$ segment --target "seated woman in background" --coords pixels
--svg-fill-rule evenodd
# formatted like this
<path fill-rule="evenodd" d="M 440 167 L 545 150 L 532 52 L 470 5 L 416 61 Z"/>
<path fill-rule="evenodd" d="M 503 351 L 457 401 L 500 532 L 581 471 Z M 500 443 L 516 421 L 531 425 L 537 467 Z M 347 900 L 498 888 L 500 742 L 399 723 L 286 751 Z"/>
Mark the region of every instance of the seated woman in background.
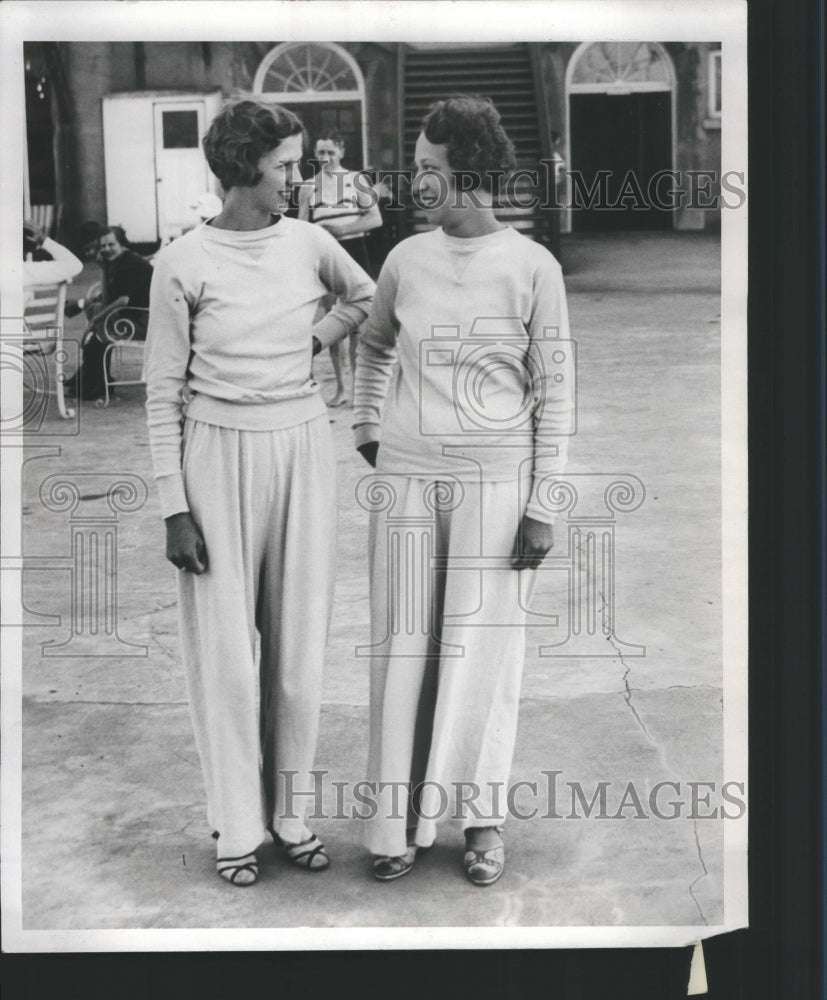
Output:
<path fill-rule="evenodd" d="M 117 225 L 104 228 L 99 237 L 99 256 L 102 266 L 101 291 L 89 300 L 80 299 L 67 302 L 66 312 L 70 317 L 84 310 L 89 321 L 82 343 L 82 358 L 77 374 L 67 382 L 67 389 L 76 389 L 79 380 L 80 399 L 96 399 L 104 394 L 104 375 L 103 362 L 106 343 L 103 337 L 103 323 L 106 316 L 116 308 L 127 305 L 139 308 L 148 308 L 152 268 L 148 261 L 130 249 L 123 228 Z M 146 338 L 146 321 L 137 324 L 135 339 L 141 340 Z"/>
<path fill-rule="evenodd" d="M 357 263 L 367 272 L 371 271 L 365 233 L 382 226 L 382 220 L 376 198 L 366 182 L 357 184 L 357 173 L 342 168 L 341 163 L 345 150 L 344 138 L 338 130 L 330 130 L 317 137 L 313 154 L 321 167 L 313 180 L 299 188 L 298 205 L 299 219 L 315 223 L 330 232 Z M 336 394 L 330 405 L 341 406 L 346 398 L 339 343 L 330 346 L 330 353 L 336 379 Z M 351 370 L 355 371 L 356 343 L 357 331 L 349 339 Z M 323 306 L 328 309 L 332 303 L 327 300 Z"/>

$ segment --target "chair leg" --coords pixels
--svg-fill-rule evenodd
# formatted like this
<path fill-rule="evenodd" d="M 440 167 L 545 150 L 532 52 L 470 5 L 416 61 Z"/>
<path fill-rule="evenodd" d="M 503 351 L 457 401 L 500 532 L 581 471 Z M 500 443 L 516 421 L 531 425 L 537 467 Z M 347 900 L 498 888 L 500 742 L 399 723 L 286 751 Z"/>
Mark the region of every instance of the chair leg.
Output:
<path fill-rule="evenodd" d="M 109 391 L 110 385 L 108 366 L 109 353 L 113 350 L 115 345 L 109 343 L 104 350 L 102 358 L 102 363 L 104 387 L 104 399 L 96 401 L 96 406 L 100 408 L 108 407 L 110 400 L 110 393 Z"/>
<path fill-rule="evenodd" d="M 58 408 L 60 415 L 63 419 L 72 419 L 75 415 L 75 408 L 67 407 L 65 402 L 64 387 L 64 375 L 63 368 L 65 353 L 62 340 L 59 340 L 55 352 L 55 360 L 56 372 L 55 376 L 56 388 L 56 396 Z"/>

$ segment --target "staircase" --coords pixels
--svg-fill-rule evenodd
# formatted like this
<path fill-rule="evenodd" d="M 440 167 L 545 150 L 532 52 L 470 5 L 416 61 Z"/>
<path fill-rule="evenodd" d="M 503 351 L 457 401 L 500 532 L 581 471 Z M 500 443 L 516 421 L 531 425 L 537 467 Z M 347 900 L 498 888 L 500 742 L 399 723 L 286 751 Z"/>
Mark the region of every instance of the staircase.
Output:
<path fill-rule="evenodd" d="M 480 94 L 491 98 L 501 115 L 503 126 L 515 146 L 518 168 L 539 170 L 544 144 L 541 129 L 546 127 L 537 110 L 543 106 L 536 93 L 535 77 L 528 45 L 522 43 L 495 48 L 468 48 L 425 50 L 407 49 L 403 54 L 403 142 L 404 166 L 409 169 L 413 165 L 415 145 L 423 117 L 433 102 L 456 93 Z M 529 237 L 549 245 L 556 242 L 556 219 L 552 211 L 538 208 L 523 208 L 500 205 L 497 209 L 497 217 Z M 408 234 L 428 229 L 423 213 L 409 207 L 406 218 Z M 528 201 L 534 193 L 543 201 L 545 190 L 537 190 L 526 180 L 522 180 L 515 188 L 520 201 Z M 540 169 L 541 184 L 545 175 Z"/>

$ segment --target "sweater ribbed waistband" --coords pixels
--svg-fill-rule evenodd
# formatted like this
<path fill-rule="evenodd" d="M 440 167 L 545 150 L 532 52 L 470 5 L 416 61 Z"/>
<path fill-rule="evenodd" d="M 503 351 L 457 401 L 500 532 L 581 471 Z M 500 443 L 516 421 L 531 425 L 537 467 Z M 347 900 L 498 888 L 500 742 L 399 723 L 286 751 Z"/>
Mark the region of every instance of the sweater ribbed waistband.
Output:
<path fill-rule="evenodd" d="M 202 394 L 196 394 L 186 408 L 185 414 L 187 418 L 222 427 L 240 430 L 265 431 L 289 428 L 308 421 L 326 413 L 326 406 L 319 392 L 315 391 L 306 395 L 269 402 L 235 402 L 215 398 Z"/>

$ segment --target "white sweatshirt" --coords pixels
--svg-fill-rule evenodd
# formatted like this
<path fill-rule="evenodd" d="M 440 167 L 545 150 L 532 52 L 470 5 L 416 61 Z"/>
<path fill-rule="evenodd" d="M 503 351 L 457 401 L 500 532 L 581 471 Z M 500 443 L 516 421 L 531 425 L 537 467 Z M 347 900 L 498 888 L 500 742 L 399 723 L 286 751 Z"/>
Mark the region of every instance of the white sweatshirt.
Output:
<path fill-rule="evenodd" d="M 42 249 L 49 253 L 53 259 L 49 261 L 23 261 L 23 280 L 24 288 L 28 288 L 67 281 L 79 273 L 83 267 L 83 263 L 67 248 L 46 236 L 42 244 Z"/>
<path fill-rule="evenodd" d="M 555 517 L 541 500 L 554 478 L 566 466 L 568 439 L 575 427 L 575 361 L 561 267 L 544 247 L 507 228 L 472 240 L 449 237 L 440 229 L 411 237 L 393 248 L 380 274 L 371 313 L 359 341 L 355 389 L 354 427 L 357 445 L 380 440 L 379 470 L 390 473 L 431 478 L 447 473 L 465 481 L 510 481 L 534 475 L 527 513 L 550 524 Z"/>
<path fill-rule="evenodd" d="M 354 331 L 366 316 L 375 285 L 329 233 L 311 224 L 281 216 L 272 226 L 257 231 L 229 231 L 202 224 L 167 246 L 155 258 L 144 369 L 151 454 L 164 518 L 188 509 L 181 469 L 182 415 L 220 426 L 250 430 L 270 430 L 293 426 L 325 412 L 325 405 L 311 376 L 312 335 L 325 347 Z M 318 301 L 331 292 L 340 297 L 336 305 L 314 328 L 313 321 Z"/>

